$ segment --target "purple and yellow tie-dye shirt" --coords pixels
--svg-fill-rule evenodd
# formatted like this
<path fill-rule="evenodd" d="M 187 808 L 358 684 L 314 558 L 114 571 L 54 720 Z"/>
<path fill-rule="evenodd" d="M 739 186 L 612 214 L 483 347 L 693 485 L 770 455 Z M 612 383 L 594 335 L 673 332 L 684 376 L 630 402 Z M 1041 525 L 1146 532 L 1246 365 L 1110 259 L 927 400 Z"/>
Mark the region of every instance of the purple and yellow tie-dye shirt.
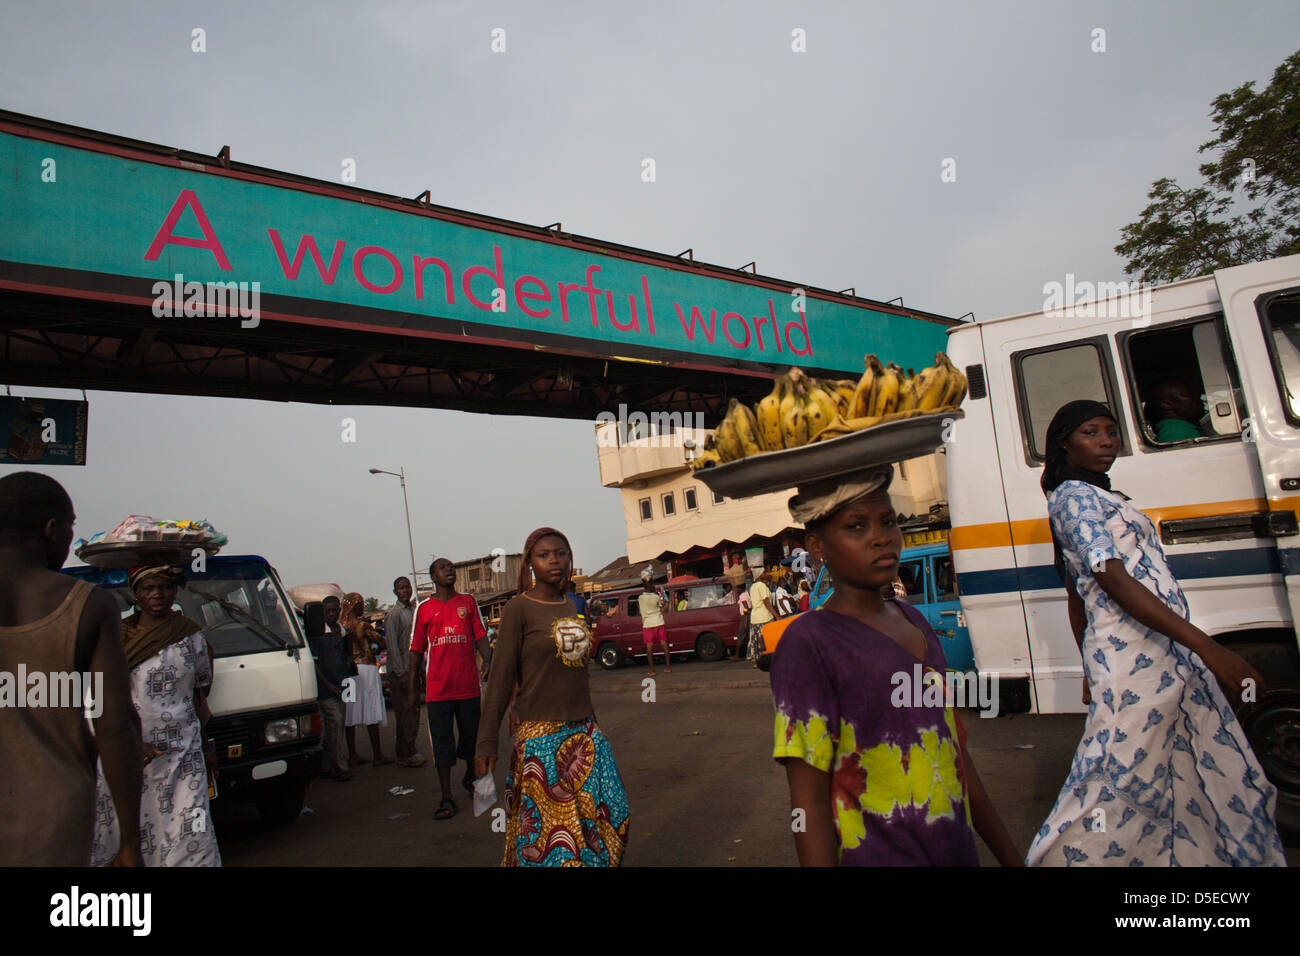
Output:
<path fill-rule="evenodd" d="M 855 619 L 823 608 L 803 615 L 786 629 L 772 661 L 771 681 L 776 707 L 774 758 L 795 758 L 831 775 L 831 797 L 841 865 L 910 865 L 979 866 L 961 762 L 956 717 L 951 706 L 895 706 L 898 673 L 912 681 L 918 658 L 889 637 Z M 920 613 L 900 601 L 898 606 L 926 638 L 925 673 L 945 674 L 946 664 L 939 641 Z"/>

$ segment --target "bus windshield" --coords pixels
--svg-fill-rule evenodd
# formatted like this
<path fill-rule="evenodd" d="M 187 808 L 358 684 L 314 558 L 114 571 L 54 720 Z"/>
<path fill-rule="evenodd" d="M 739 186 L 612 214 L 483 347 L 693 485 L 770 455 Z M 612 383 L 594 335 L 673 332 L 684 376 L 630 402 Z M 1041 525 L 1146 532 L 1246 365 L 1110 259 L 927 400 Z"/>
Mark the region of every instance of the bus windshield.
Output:
<path fill-rule="evenodd" d="M 289 649 L 304 646 L 299 629 L 293 619 L 291 607 L 264 562 L 253 558 L 224 558 L 208 558 L 206 570 L 200 573 L 186 571 L 186 582 L 178 591 L 175 607 L 200 625 L 204 636 L 218 658 Z M 64 572 L 109 590 L 114 595 L 125 618 L 132 610 L 132 599 L 126 585 L 126 571 L 79 567 Z"/>

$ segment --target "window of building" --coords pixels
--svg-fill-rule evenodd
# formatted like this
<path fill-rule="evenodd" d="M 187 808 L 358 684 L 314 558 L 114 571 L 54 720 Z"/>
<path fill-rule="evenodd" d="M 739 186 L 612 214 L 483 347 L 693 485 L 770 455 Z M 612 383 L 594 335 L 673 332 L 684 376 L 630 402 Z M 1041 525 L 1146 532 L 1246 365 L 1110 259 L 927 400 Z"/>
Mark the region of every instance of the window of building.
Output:
<path fill-rule="evenodd" d="M 640 515 L 642 522 L 652 520 L 651 498 L 643 498 L 639 500 Z"/>
<path fill-rule="evenodd" d="M 1239 410 L 1242 406 L 1236 366 L 1228 346 L 1221 316 L 1134 332 L 1120 339 L 1130 370 L 1130 387 L 1145 443 L 1156 446 L 1183 445 L 1201 439 L 1237 436 L 1241 430 Z"/>
<path fill-rule="evenodd" d="M 661 496 L 662 508 L 664 516 L 667 517 L 675 515 L 675 505 L 673 493 L 666 493 Z"/>
<path fill-rule="evenodd" d="M 695 488 L 688 488 L 683 490 L 684 505 L 684 509 L 690 511 L 698 510 L 698 505 Z"/>
<path fill-rule="evenodd" d="M 715 491 L 711 491 L 712 499 L 712 504 L 716 505 L 720 505 L 724 503 L 724 497 Z"/>
<path fill-rule="evenodd" d="M 1121 417 L 1105 335 L 1092 339 L 1072 342 L 1032 351 L 1016 353 L 1012 358 L 1026 461 L 1033 466 L 1044 462 L 1044 444 L 1047 427 L 1056 411 L 1070 400 L 1085 399 L 1105 403 Z M 1122 455 L 1129 454 L 1128 443 L 1121 423 Z"/>

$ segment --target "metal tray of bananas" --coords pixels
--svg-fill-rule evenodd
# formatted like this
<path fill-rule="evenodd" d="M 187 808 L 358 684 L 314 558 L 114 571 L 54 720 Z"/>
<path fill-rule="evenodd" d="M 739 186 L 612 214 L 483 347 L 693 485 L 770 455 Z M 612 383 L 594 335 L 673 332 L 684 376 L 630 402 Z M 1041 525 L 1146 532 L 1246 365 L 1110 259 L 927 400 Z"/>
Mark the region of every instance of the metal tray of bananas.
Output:
<path fill-rule="evenodd" d="M 768 452 L 696 471 L 693 476 L 715 492 L 729 498 L 742 498 L 794 488 L 800 485 L 853 472 L 873 465 L 894 463 L 928 455 L 941 446 L 949 423 L 965 417 L 961 409 L 950 409 L 886 422 L 830 440 L 777 451 Z"/>

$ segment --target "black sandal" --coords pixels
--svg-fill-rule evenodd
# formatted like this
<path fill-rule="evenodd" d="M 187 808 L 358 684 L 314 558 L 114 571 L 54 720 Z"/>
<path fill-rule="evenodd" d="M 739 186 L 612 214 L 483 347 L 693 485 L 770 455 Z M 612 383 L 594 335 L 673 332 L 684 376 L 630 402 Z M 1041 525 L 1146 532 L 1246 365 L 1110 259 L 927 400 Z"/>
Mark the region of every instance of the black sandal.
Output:
<path fill-rule="evenodd" d="M 445 820 L 450 819 L 457 814 L 458 808 L 455 802 L 449 797 L 445 797 L 441 801 L 434 815 L 434 820 Z"/>

